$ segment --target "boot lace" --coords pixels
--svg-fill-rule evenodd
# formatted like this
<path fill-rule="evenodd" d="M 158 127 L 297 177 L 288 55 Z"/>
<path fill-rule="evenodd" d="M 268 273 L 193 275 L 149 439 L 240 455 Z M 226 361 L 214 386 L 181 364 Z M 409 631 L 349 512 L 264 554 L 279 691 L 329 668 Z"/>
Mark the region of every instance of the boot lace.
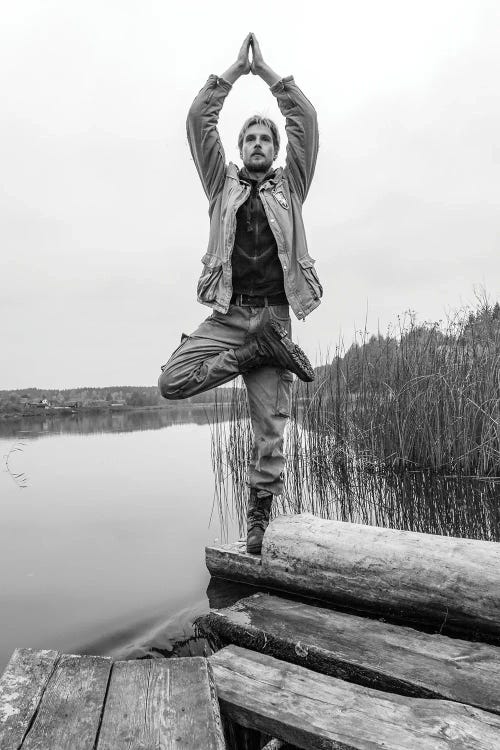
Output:
<path fill-rule="evenodd" d="M 251 529 L 259 527 L 264 531 L 266 529 L 268 522 L 268 515 L 264 509 L 256 508 L 252 510 L 249 520 L 249 528 Z"/>

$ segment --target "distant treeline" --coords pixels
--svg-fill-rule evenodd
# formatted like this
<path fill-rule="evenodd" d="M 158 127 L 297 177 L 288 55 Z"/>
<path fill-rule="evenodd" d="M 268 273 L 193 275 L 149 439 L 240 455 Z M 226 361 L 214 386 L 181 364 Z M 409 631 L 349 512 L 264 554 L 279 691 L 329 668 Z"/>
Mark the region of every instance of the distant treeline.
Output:
<path fill-rule="evenodd" d="M 177 402 L 167 402 L 160 395 L 157 386 L 144 387 L 130 386 L 110 386 L 108 387 L 87 387 L 68 389 L 51 389 L 29 388 L 0 391 L 0 414 L 4 416 L 48 411 L 98 409 L 119 409 L 149 407 L 159 407 L 170 408 L 181 405 L 213 404 L 217 400 L 218 404 L 231 401 L 232 387 L 221 387 Z"/>

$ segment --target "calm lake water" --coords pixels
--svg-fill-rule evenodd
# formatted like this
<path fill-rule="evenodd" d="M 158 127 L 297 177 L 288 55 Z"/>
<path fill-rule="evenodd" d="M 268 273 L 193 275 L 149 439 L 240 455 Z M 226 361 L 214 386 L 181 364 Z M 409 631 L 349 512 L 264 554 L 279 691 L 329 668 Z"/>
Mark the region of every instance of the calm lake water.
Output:
<path fill-rule="evenodd" d="M 16 646 L 57 649 L 64 652 L 104 654 L 119 658 L 171 652 L 173 644 L 193 636 L 192 620 L 208 610 L 207 587 L 213 606 L 226 606 L 238 593 L 228 584 L 210 580 L 205 565 L 205 544 L 239 538 L 238 518 L 243 521 L 247 493 L 245 467 L 251 446 L 246 419 L 231 423 L 220 419 L 217 428 L 211 428 L 216 416 L 203 408 L 183 406 L 154 411 L 71 415 L 0 422 L 0 499 L 1 503 L 0 548 L 0 672 Z M 500 481 L 434 476 L 412 472 L 402 475 L 368 475 L 353 469 L 345 475 L 307 450 L 307 439 L 293 445 L 294 433 L 289 430 L 286 437 L 288 463 L 285 475 L 285 492 L 276 505 L 277 512 L 308 512 L 341 520 L 431 533 L 500 541 Z M 214 478 L 211 455 L 212 440 L 216 449 L 217 483 Z"/>
<path fill-rule="evenodd" d="M 52 648 L 65 652 L 136 656 L 146 653 L 150 644 L 168 649 L 172 642 L 191 635 L 191 620 L 209 608 L 206 593 L 209 577 L 205 567 L 204 547 L 222 536 L 217 510 L 212 512 L 214 485 L 210 454 L 210 428 L 203 408 L 175 410 L 26 419 L 13 423 L 0 423 L 0 490 L 1 508 L 0 545 L 0 673 L 15 647 Z M 238 538 L 237 523 L 230 518 L 225 518 L 228 538 Z"/>

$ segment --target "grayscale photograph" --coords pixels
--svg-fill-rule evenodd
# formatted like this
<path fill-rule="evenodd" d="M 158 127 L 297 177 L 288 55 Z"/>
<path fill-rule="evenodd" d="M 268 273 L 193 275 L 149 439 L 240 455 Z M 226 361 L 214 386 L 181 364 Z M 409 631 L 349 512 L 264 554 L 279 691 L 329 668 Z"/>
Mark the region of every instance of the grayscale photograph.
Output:
<path fill-rule="evenodd" d="M 173 3 L 162 0 L 23 0 L 2 5 L 0 16 L 0 750 L 499 750 L 500 730 L 500 5 L 492 0 L 337 0 L 333 2 Z"/>

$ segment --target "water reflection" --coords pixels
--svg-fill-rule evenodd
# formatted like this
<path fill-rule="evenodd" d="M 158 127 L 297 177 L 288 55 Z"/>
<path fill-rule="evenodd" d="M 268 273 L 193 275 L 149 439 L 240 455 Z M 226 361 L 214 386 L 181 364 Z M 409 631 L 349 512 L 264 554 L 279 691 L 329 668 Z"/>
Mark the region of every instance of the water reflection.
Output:
<path fill-rule="evenodd" d="M 118 432 L 131 432 L 162 429 L 176 425 L 191 424 L 205 425 L 213 419 L 214 407 L 208 404 L 201 405 L 171 406 L 158 409 L 132 410 L 108 410 L 100 412 L 64 412 L 58 414 L 26 416 L 13 420 L 0 420 L 0 438 L 9 438 L 25 436 L 31 439 L 56 434 L 75 434 L 79 435 Z"/>

